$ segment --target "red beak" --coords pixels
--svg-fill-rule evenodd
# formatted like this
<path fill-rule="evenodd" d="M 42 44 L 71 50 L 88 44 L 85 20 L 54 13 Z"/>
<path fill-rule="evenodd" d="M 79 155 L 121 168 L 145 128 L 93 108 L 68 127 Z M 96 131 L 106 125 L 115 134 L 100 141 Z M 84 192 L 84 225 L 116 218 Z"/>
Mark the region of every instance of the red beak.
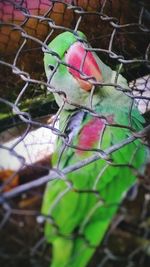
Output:
<path fill-rule="evenodd" d="M 93 85 L 92 83 L 92 79 L 94 79 L 98 82 L 102 82 L 102 74 L 100 69 L 97 63 L 93 53 L 89 51 L 86 51 L 84 46 L 85 45 L 80 42 L 77 42 L 72 45 L 71 46 L 67 52 L 66 57 L 65 55 L 66 63 L 72 66 L 67 68 L 69 71 L 73 76 L 79 83 L 81 88 L 87 91 L 91 90 Z M 84 75 L 89 76 L 90 79 L 91 77 L 91 81 L 87 80 L 84 79 Z M 76 70 L 72 68 L 73 67 L 74 67 L 78 70 Z"/>

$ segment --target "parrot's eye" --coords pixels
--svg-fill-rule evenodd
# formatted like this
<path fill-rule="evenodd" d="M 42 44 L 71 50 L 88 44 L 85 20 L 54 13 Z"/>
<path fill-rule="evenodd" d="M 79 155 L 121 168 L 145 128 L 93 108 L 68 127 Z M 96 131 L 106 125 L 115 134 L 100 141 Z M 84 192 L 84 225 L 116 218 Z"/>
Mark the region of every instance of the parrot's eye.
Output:
<path fill-rule="evenodd" d="M 54 70 L 54 66 L 52 65 L 48 65 L 49 68 L 52 72 Z"/>

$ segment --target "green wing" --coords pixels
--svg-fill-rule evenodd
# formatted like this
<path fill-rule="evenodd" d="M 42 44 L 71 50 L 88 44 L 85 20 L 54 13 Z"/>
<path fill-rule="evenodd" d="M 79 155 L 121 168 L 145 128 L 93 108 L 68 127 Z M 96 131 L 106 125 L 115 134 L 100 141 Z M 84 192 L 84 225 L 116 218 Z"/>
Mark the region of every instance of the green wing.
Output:
<path fill-rule="evenodd" d="M 51 217 L 52 221 L 47 220 L 45 227 L 45 235 L 47 239 L 53 245 L 53 254 L 52 267 L 82 267 L 86 266 L 94 252 L 96 247 L 102 240 L 123 198 L 128 190 L 136 181 L 134 170 L 139 168 L 144 164 L 146 157 L 145 147 L 138 139 L 116 151 L 111 156 L 112 164 L 109 164 L 106 160 L 100 159 L 82 168 L 67 175 L 66 179 L 58 179 L 48 183 L 45 191 L 42 209 L 42 213 Z M 91 148 L 95 148 L 106 149 L 115 144 L 117 144 L 131 135 L 130 129 L 111 126 L 104 126 L 103 132 L 100 136 L 99 140 L 94 143 Z M 57 150 L 54 157 L 55 164 L 58 161 L 61 153 L 61 158 L 59 168 L 61 169 L 81 161 L 81 160 L 93 155 L 94 152 L 86 151 L 79 154 L 74 148 L 65 148 L 61 140 L 59 140 Z M 125 110 L 114 110 L 108 111 L 103 107 L 97 109 L 98 113 L 109 118 L 113 113 L 113 119 L 116 124 L 129 125 L 129 113 Z M 82 133 L 84 126 L 88 124 L 93 118 L 90 114 L 84 113 L 78 132 L 69 143 L 78 147 L 80 137 Z M 135 108 L 132 112 L 132 127 L 136 130 L 140 130 L 143 119 Z M 64 131 L 68 131 L 69 123 L 72 119 L 69 112 L 65 112 L 63 119 L 66 123 Z M 72 187 L 68 188 L 68 181 L 72 183 Z M 93 192 L 99 192 L 99 195 L 95 193 Z"/>

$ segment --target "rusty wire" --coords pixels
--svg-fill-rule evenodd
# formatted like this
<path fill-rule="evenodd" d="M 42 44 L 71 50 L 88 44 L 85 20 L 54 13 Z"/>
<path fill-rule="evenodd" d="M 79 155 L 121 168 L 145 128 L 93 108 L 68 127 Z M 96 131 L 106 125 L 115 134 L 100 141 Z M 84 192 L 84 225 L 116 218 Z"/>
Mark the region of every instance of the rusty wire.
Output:
<path fill-rule="evenodd" d="M 28 258 L 27 262 L 29 266 L 48 266 L 49 258 L 41 224 L 46 218 L 39 212 L 45 183 L 54 179 L 62 179 L 66 184 L 66 189 L 61 196 L 73 188 L 73 184 L 68 180 L 66 174 L 82 167 L 101 158 L 106 160 L 107 164 L 113 164 L 110 159 L 110 154 L 138 138 L 148 139 L 150 132 L 149 116 L 150 108 L 150 77 L 149 73 L 150 67 L 150 27 L 150 10 L 147 1 L 126 1 L 126 4 L 121 1 L 110 1 L 106 0 L 100 1 L 49 1 L 39 0 L 34 6 L 26 0 L 18 1 L 0 0 L 0 55 L 1 83 L 0 95 L 1 111 L 5 116 L 0 118 L 0 130 L 1 134 L 0 157 L 7 151 L 11 160 L 17 160 L 18 167 L 11 171 L 8 164 L 7 170 L 0 162 L 1 174 L 8 176 L 6 180 L 2 179 L 0 201 L 2 207 L 0 211 L 1 217 L 0 227 L 5 248 L 0 251 L 3 266 L 17 266 L 22 259 Z M 50 154 L 48 158 L 33 163 L 27 163 L 24 155 L 16 152 L 17 145 L 23 142 L 33 129 L 45 128 L 63 140 L 65 148 L 71 147 L 75 149 L 88 150 L 81 147 L 74 146 L 69 143 L 69 136 L 56 127 L 56 123 L 66 103 L 73 105 L 77 108 L 87 112 L 96 117 L 100 117 L 92 108 L 93 91 L 104 83 L 98 83 L 91 77 L 86 77 L 81 70 L 77 70 L 85 80 L 90 80 L 94 86 L 91 95 L 90 104 L 88 108 L 77 103 L 70 103 L 65 94 L 60 90 L 51 86 L 50 80 L 46 80 L 43 67 L 43 52 L 51 53 L 57 60 L 57 65 L 53 72 L 54 73 L 60 64 L 67 65 L 55 53 L 48 48 L 48 43 L 58 34 L 66 30 L 72 32 L 78 38 L 77 30 L 83 30 L 93 47 L 86 46 L 86 51 L 94 51 L 109 65 L 113 68 L 117 68 L 115 83 L 107 84 L 118 90 L 122 91 L 132 99 L 129 115 L 130 116 L 133 104 L 137 105 L 146 118 L 146 123 L 140 132 L 135 133 L 131 123 L 128 127 L 131 132 L 130 137 L 123 141 L 104 150 L 98 149 L 92 149 L 93 155 L 87 159 L 61 170 L 50 166 Z M 113 224 L 100 249 L 90 266 L 132 266 L 146 266 L 148 262 L 149 235 L 148 222 L 149 203 L 150 197 L 149 188 L 149 164 L 148 170 L 139 182 L 138 193 L 133 203 L 136 208 L 136 201 L 142 201 L 134 219 L 129 219 L 130 223 L 125 218 L 131 217 L 132 208 L 128 210 L 128 206 L 121 206 L 118 218 Z M 124 251 L 128 251 L 128 256 L 118 254 L 113 248 L 113 235 L 119 244 L 124 237 Z M 53 101 L 47 100 L 52 93 L 62 95 L 63 102 L 62 107 L 53 109 Z M 130 90 L 123 88 L 117 84 L 117 79 L 120 72 L 128 79 Z M 13 246 L 21 246 L 20 254 L 11 251 L 8 245 L 7 231 L 10 231 L 10 238 Z M 32 241 L 25 229 L 34 223 L 36 231 Z M 40 120 L 42 109 L 42 115 L 56 114 L 50 125 L 47 121 Z M 132 238 L 134 233 L 137 239 L 133 243 L 129 252 L 125 243 Z M 56 221 L 49 215 L 49 220 L 60 234 Z M 124 125 L 112 125 L 103 117 L 107 126 L 128 128 Z M 95 194 L 98 203 L 103 203 L 94 189 L 87 193 Z M 14 139 L 14 131 L 17 138 L 8 148 L 6 141 Z M 13 187 L 12 183 L 16 177 L 20 179 L 18 184 Z M 41 107 L 38 112 L 37 105 L 33 112 L 32 106 L 37 102 Z M 24 199 L 31 199 L 32 207 Z M 122 236 L 122 229 L 126 232 L 128 237 Z M 47 101 L 48 107 L 45 112 L 45 101 Z M 25 143 L 26 151 L 30 154 L 28 147 Z M 13 229 L 17 232 L 16 236 L 12 234 Z M 13 255 L 13 262 L 9 261 L 11 255 Z M 136 225 L 135 233 L 131 227 Z M 28 238 L 22 241 L 26 234 Z M 91 246 L 86 239 L 86 245 Z M 24 106 L 25 99 L 28 103 Z M 7 133 L 9 138 L 4 137 Z M 128 167 L 133 168 L 129 163 Z M 135 8 L 134 13 L 131 8 Z M 123 163 L 120 167 L 124 167 Z"/>

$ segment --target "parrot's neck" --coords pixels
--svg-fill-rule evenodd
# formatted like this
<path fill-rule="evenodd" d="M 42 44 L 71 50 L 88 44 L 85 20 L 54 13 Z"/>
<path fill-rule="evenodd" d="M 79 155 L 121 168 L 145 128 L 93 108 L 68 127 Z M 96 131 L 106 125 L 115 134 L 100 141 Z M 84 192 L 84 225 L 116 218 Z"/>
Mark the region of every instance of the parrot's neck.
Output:
<path fill-rule="evenodd" d="M 94 95 L 93 98 L 93 105 L 105 105 L 115 107 L 127 107 L 127 108 L 131 105 L 132 101 L 130 97 L 129 97 L 124 93 L 123 92 L 111 87 L 106 87 L 98 90 L 100 90 L 100 93 Z"/>
<path fill-rule="evenodd" d="M 95 100 L 93 101 L 96 101 L 100 103 L 103 102 L 108 104 L 112 106 L 116 106 L 116 108 L 120 106 L 128 107 L 130 106 L 132 102 L 131 98 L 126 95 L 124 91 L 130 91 L 130 89 L 126 80 L 120 73 L 117 78 L 116 80 L 116 72 L 111 70 L 108 66 L 106 70 L 107 71 L 103 71 L 104 81 L 113 85 L 113 84 L 117 84 L 118 86 L 118 88 L 113 86 L 103 86 L 96 88 L 95 93 L 95 97 L 94 95 Z M 107 76 L 106 74 L 107 72 Z M 96 99 L 97 97 L 97 101 Z"/>
<path fill-rule="evenodd" d="M 122 92 L 111 87 L 103 87 L 102 89 L 100 88 L 96 89 L 100 91 L 96 91 L 90 98 L 90 95 L 84 96 L 84 99 L 78 104 L 82 106 L 82 103 L 84 103 L 83 106 L 92 109 L 90 108 L 95 109 L 96 106 L 106 107 L 109 109 L 122 109 L 123 107 L 129 109 L 132 103 L 132 102 L 131 98 L 126 95 Z M 77 108 L 76 106 L 72 105 L 66 103 L 64 107 L 65 110 L 72 111 L 76 110 Z M 59 100 L 60 102 L 60 97 L 58 100 L 56 97 L 56 100 L 59 106 L 61 106 Z"/>

